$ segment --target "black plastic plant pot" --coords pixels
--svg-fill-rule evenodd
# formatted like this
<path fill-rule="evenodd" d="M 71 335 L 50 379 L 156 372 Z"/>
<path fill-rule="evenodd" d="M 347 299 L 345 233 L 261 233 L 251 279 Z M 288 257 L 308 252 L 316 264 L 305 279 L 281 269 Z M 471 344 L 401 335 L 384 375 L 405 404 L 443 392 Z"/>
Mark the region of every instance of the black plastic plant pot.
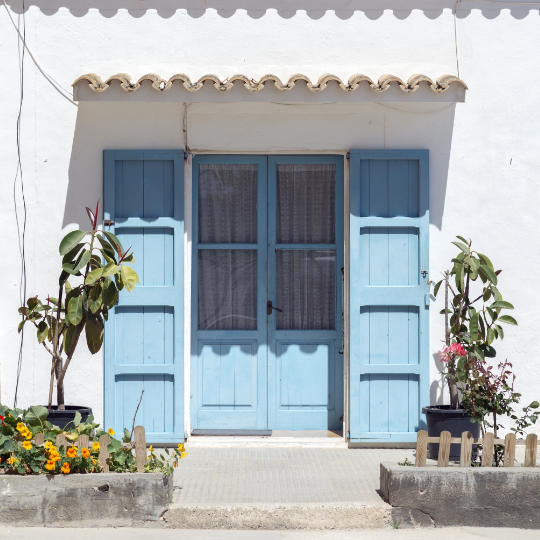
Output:
<path fill-rule="evenodd" d="M 464 409 L 453 409 L 448 405 L 433 406 L 425 407 L 421 411 L 426 415 L 428 436 L 433 437 L 439 437 L 442 431 L 449 431 L 452 437 L 461 437 L 463 432 L 469 431 L 474 438 L 478 438 L 480 434 L 480 424 L 473 422 L 471 417 Z M 428 443 L 428 458 L 433 459 L 438 459 L 439 443 Z M 451 444 L 450 451 L 450 460 L 455 461 L 459 461 L 460 457 L 460 444 Z"/>
<path fill-rule="evenodd" d="M 49 413 L 47 420 L 56 426 L 62 429 L 68 427 L 68 429 L 74 427 L 73 422 L 76 412 L 81 413 L 81 421 L 85 422 L 88 416 L 92 415 L 92 409 L 88 407 L 70 405 L 66 405 L 64 410 L 59 410 L 56 405 L 49 408 Z"/>

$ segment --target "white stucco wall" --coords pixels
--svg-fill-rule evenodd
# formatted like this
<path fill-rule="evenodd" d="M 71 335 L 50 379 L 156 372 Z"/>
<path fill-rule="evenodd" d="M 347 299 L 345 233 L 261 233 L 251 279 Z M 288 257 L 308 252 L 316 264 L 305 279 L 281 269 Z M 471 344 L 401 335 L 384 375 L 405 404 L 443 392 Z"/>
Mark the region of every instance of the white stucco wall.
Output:
<path fill-rule="evenodd" d="M 374 9 L 374 3 L 314 0 L 306 13 L 306 2 L 252 1 L 249 13 L 241 0 L 202 1 L 82 0 L 27 0 L 27 43 L 42 67 L 66 88 L 82 73 L 95 72 L 105 76 L 124 71 L 136 78 L 150 71 L 166 77 L 182 71 L 194 79 L 208 72 L 225 77 L 240 72 L 255 78 L 272 71 L 283 78 L 300 71 L 315 79 L 328 71 L 344 78 L 359 71 L 375 78 L 388 72 L 404 77 L 421 72 L 433 77 L 458 71 L 469 87 L 465 104 L 438 103 L 276 104 L 191 104 L 187 110 L 188 147 L 199 152 L 321 152 L 344 153 L 351 148 L 428 148 L 430 152 L 430 269 L 434 279 L 454 254 L 450 242 L 456 233 L 468 236 L 504 270 L 499 283 L 504 296 L 516 305 L 517 328 L 509 328 L 497 351 L 514 363 L 524 404 L 540 396 L 540 359 L 536 358 L 540 296 L 534 278 L 540 263 L 540 251 L 535 240 L 540 193 L 536 182 L 540 165 L 540 110 L 538 106 L 540 33 L 539 9 L 526 3 L 458 2 L 457 18 L 452 12 L 453 3 L 405 0 L 397 12 L 389 0 L 383 2 L 384 11 Z M 21 139 L 25 191 L 28 214 L 26 242 L 28 294 L 54 292 L 58 267 L 57 244 L 64 233 L 86 219 L 83 208 L 101 196 L 101 153 L 104 148 L 183 148 L 183 104 L 170 102 L 81 102 L 77 109 L 53 90 L 27 58 Z M 17 321 L 19 266 L 12 184 L 16 166 L 15 128 L 19 96 L 16 33 L 0 5 L 0 146 L 3 158 L 0 163 L 0 240 L 3 256 L 0 275 L 1 402 L 13 403 L 18 346 Z M 66 379 L 66 400 L 91 405 L 100 419 L 102 411 L 102 355 L 92 357 L 81 348 Z M 29 331 L 25 341 L 18 405 L 46 401 L 49 361 Z M 431 309 L 431 352 L 438 350 L 443 331 L 439 303 Z M 441 399 L 438 370 L 431 363 L 432 399 Z M 21 1 L 6 2 L 17 13 Z"/>

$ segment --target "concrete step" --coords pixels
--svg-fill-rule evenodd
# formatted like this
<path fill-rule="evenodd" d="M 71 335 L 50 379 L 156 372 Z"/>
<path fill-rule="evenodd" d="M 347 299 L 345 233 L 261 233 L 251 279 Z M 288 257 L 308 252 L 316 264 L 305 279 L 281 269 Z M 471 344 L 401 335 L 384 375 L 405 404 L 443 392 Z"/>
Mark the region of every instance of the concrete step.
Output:
<path fill-rule="evenodd" d="M 196 505 L 173 503 L 163 517 L 166 527 L 181 529 L 287 529 L 328 529 L 379 528 L 391 525 L 391 506 L 381 502 L 380 504 L 368 505 L 353 503 L 343 503 L 261 504 L 205 505 Z"/>
<path fill-rule="evenodd" d="M 186 444 L 188 448 L 286 448 L 347 448 L 347 444 L 343 438 L 339 437 L 275 436 L 190 436 Z"/>

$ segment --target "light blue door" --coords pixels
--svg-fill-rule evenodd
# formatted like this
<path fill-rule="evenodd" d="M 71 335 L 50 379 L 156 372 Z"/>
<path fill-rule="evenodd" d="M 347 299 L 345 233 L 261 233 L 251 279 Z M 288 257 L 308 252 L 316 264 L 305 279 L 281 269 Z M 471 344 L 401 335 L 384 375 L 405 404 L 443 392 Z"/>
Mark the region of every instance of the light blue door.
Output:
<path fill-rule="evenodd" d="M 343 157 L 329 156 L 196 156 L 193 166 L 194 219 L 192 297 L 192 425 L 197 430 L 338 429 L 343 411 L 341 332 L 342 207 Z"/>
<path fill-rule="evenodd" d="M 428 264 L 429 196 L 428 150 L 382 150 L 378 151 L 351 151 L 350 169 L 350 441 L 412 441 L 416 439 L 416 431 L 423 426 L 421 407 L 428 404 L 429 396 L 428 320 L 429 306 Z"/>
<path fill-rule="evenodd" d="M 139 275 L 140 283 L 133 292 L 121 291 L 118 303 L 109 315 L 105 330 L 104 404 L 105 425 L 121 433 L 124 427 L 131 428 L 136 408 L 143 389 L 142 400 L 135 423 L 145 425 L 147 440 L 153 442 L 175 442 L 184 439 L 183 326 L 184 299 L 183 294 L 184 265 L 183 261 L 184 205 L 183 151 L 104 151 L 104 228 L 114 233 L 126 248 L 131 247 L 135 256 L 134 268 Z"/>

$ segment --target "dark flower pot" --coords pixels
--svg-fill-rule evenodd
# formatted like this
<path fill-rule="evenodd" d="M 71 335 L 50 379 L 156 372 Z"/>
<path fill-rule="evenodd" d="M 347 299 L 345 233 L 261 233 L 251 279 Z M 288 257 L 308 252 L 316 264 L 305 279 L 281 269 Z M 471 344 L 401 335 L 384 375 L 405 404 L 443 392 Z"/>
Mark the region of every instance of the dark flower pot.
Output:
<path fill-rule="evenodd" d="M 92 409 L 88 407 L 70 405 L 66 405 L 64 410 L 58 410 L 57 406 L 53 406 L 49 409 L 49 413 L 47 420 L 59 428 L 64 429 L 67 425 L 68 429 L 74 427 L 73 422 L 77 411 L 81 414 L 82 420 L 80 421 L 85 422 L 90 415 L 92 415 Z"/>
<path fill-rule="evenodd" d="M 467 431 L 471 432 L 474 438 L 478 438 L 480 434 L 480 424 L 473 422 L 471 417 L 464 409 L 453 409 L 448 405 L 433 406 L 425 407 L 421 411 L 426 415 L 428 436 L 433 437 L 439 437 L 442 431 L 449 431 L 452 437 L 461 437 L 463 432 Z M 437 460 L 439 447 L 439 443 L 428 443 L 428 458 Z M 459 461 L 460 457 L 460 444 L 451 444 L 450 451 L 450 460 L 455 461 Z"/>

